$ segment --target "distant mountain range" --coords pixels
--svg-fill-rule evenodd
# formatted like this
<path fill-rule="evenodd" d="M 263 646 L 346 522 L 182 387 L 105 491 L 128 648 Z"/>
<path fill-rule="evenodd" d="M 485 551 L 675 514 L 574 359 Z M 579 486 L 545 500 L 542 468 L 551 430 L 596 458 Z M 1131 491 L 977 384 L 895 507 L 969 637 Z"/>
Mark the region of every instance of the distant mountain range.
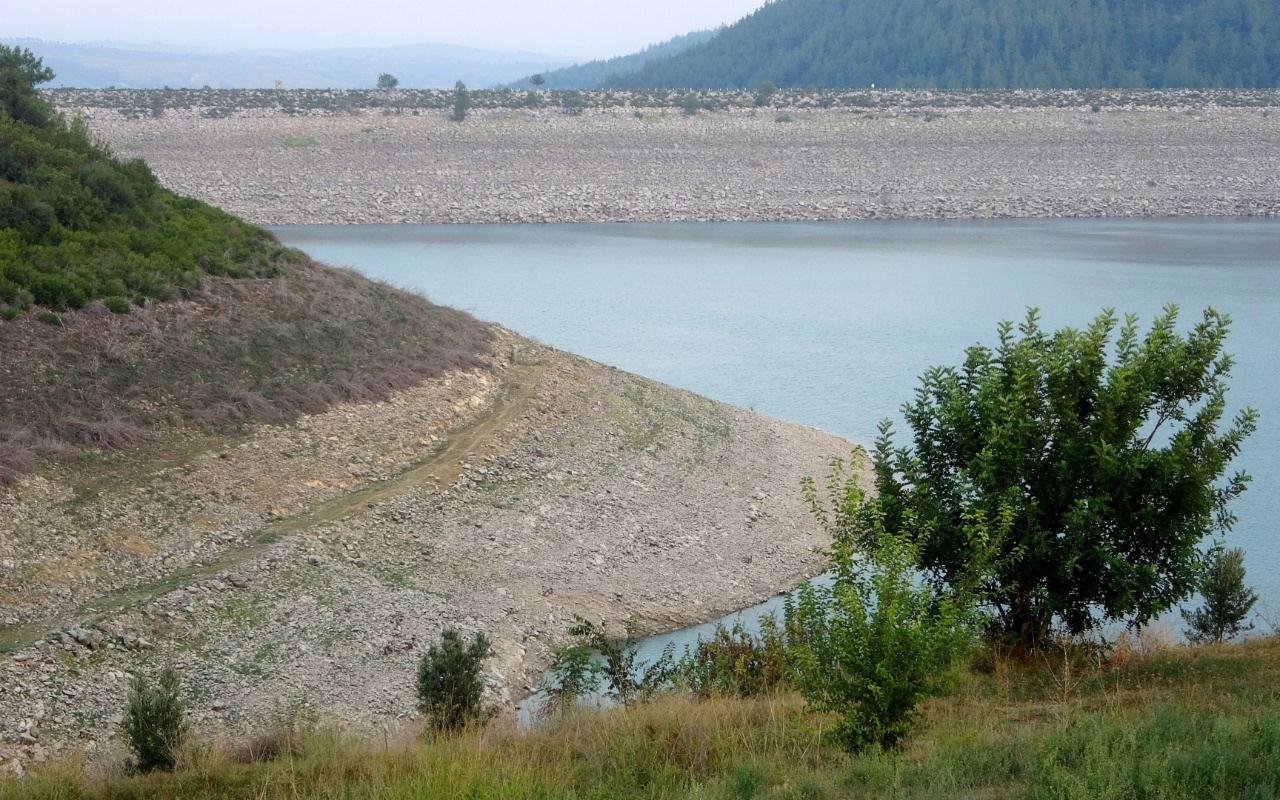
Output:
<path fill-rule="evenodd" d="M 245 51 L 217 52 L 161 45 L 67 44 L 31 39 L 0 39 L 0 43 L 29 48 L 57 73 L 50 87 L 116 88 L 273 88 L 277 79 L 287 88 L 372 89 L 380 72 L 391 73 L 405 89 L 450 88 L 459 80 L 476 87 L 490 87 L 516 80 L 522 76 L 570 64 L 570 58 L 543 54 L 498 52 L 443 44 L 427 44 L 379 48 L 359 48 L 290 52 Z"/>
<path fill-rule="evenodd" d="M 711 39 L 717 32 L 710 30 L 701 30 L 678 36 L 659 44 L 651 45 L 642 51 L 605 60 L 595 60 L 541 73 L 544 78 L 543 89 L 579 89 L 600 87 L 612 78 L 629 75 L 639 70 L 652 60 L 674 55 Z M 507 84 L 511 88 L 529 88 L 528 76 L 521 80 Z"/>
<path fill-rule="evenodd" d="M 53 86 L 271 88 L 278 79 L 288 88 L 371 88 L 380 72 L 395 74 L 403 88 L 448 88 L 458 79 L 474 87 L 527 88 L 530 74 L 543 74 L 543 88 L 754 88 L 767 80 L 779 86 L 975 89 L 1058 88 L 1280 88 L 1280 0 L 774 0 L 730 26 L 689 33 L 630 55 L 567 66 L 568 59 L 528 53 L 504 53 L 437 44 L 302 52 L 257 52 L 213 53 L 177 49 L 133 49 L 117 45 L 68 45 L 29 40 L 2 40 L 31 48 L 59 75 Z"/>
<path fill-rule="evenodd" d="M 767 80 L 781 86 L 941 88 L 1014 88 L 1199 87 L 1264 88 L 1280 86 L 1280 2 L 1252 0 L 775 0 L 705 41 L 670 56 L 650 59 L 638 70 L 606 78 L 602 86 L 620 88 L 752 88 Z"/>

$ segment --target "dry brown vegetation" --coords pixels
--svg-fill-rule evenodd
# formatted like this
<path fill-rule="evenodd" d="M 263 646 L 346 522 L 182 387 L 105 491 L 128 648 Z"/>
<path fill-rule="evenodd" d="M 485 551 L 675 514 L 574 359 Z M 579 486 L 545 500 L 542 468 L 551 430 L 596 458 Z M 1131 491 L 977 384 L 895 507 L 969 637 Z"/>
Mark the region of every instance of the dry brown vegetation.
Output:
<path fill-rule="evenodd" d="M 9 482 L 46 458 L 68 454 L 68 445 L 115 449 L 136 446 L 158 429 L 195 427 L 207 431 L 226 431 L 251 422 L 284 423 L 342 402 L 372 402 L 454 368 L 479 366 L 476 356 L 487 348 L 488 326 L 465 313 L 432 304 L 423 297 L 370 281 L 355 272 L 324 267 L 295 252 L 280 276 L 268 279 L 204 278 L 199 292 L 190 299 L 149 305 L 126 315 L 111 314 L 100 302 L 60 315 L 61 326 L 41 322 L 36 310 L 0 327 L 0 483 Z"/>
<path fill-rule="evenodd" d="M 1266 638 L 1243 644 L 1194 648 L 1122 644 L 1109 653 L 1069 642 L 1034 665 L 987 657 L 962 675 L 956 695 L 932 702 L 927 709 L 929 727 L 899 752 L 847 756 L 828 739 L 832 718 L 810 713 L 791 692 L 746 699 L 716 695 L 702 701 L 676 693 L 610 712 L 577 711 L 523 735 L 497 724 L 450 738 L 415 736 L 412 731 L 398 741 L 358 739 L 333 726 L 302 726 L 286 718 L 271 738 L 244 743 L 223 739 L 192 744 L 178 772 L 129 777 L 112 768 L 62 762 L 25 781 L 0 782 L 0 798 L 372 798 L 773 798 L 777 800 L 840 798 L 923 798 L 1272 797 L 1280 785 L 1280 717 L 1277 713 L 1278 639 Z"/>

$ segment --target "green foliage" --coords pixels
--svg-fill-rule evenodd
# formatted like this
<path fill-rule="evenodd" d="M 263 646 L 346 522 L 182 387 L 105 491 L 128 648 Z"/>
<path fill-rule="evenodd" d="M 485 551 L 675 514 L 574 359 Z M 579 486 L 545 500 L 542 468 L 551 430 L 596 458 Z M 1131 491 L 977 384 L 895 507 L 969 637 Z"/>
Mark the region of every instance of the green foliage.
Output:
<path fill-rule="evenodd" d="M 169 771 L 176 767 L 178 753 L 186 734 L 185 707 L 180 697 L 177 674 L 171 666 L 166 666 L 161 673 L 156 687 L 152 687 L 142 674 L 135 677 L 121 727 L 134 758 L 132 768 L 140 772 Z"/>
<path fill-rule="evenodd" d="M 52 70 L 43 66 L 42 59 L 38 58 L 28 49 L 0 45 L 0 120 L 4 117 L 39 128 L 47 126 L 51 122 L 52 112 L 48 104 L 41 100 L 34 89 L 36 85 L 51 81 L 54 77 Z M 9 177 L 0 172 L 0 177 Z"/>
<path fill-rule="evenodd" d="M 395 89 L 399 83 L 398 79 L 388 73 L 382 73 L 377 77 L 376 87 L 380 90 L 387 91 Z"/>
<path fill-rule="evenodd" d="M 104 306 L 113 313 L 118 314 L 129 314 L 131 311 L 131 305 L 125 298 L 117 296 L 109 296 L 103 299 Z"/>
<path fill-rule="evenodd" d="M 545 78 L 541 73 L 537 73 L 530 76 L 529 81 L 530 84 L 536 87 L 541 86 L 545 83 Z"/>
<path fill-rule="evenodd" d="M 560 103 L 565 113 L 571 115 L 578 115 L 583 112 L 586 106 L 586 100 L 583 94 L 577 90 L 569 90 L 561 93 L 560 98 Z"/>
<path fill-rule="evenodd" d="M 636 700 L 670 687 L 675 673 L 674 646 L 670 644 L 653 664 L 638 661 L 638 642 L 634 625 L 628 622 L 624 638 L 609 637 L 602 628 L 575 614 L 575 623 L 568 631 L 587 651 L 598 655 L 602 663 L 600 672 L 608 686 L 607 696 L 626 707 Z"/>
<path fill-rule="evenodd" d="M 312 137 L 306 137 L 293 136 L 285 138 L 284 143 L 285 147 L 307 147 L 316 145 L 317 141 Z"/>
<path fill-rule="evenodd" d="M 133 296 L 161 300 L 197 290 L 202 274 L 245 276 L 272 274 L 271 261 L 279 249 L 272 235 L 198 201 L 178 197 L 161 187 L 142 160 L 121 162 L 92 140 L 82 119 L 69 124 L 35 93 L 34 86 L 53 77 L 28 51 L 0 46 L 0 303 L 25 308 L 35 303 L 52 309 L 81 308 L 91 300 L 106 296 Z"/>
<path fill-rule="evenodd" d="M 777 86 L 771 81 L 766 80 L 761 83 L 756 91 L 755 102 L 755 106 L 765 106 L 772 102 L 773 97 L 777 92 Z"/>
<path fill-rule="evenodd" d="M 748 88 L 767 78 L 787 87 L 822 86 L 965 89 L 1042 88 L 1277 87 L 1280 83 L 1280 5 L 1249 0 L 964 0 L 778 0 L 716 33 L 711 39 L 669 56 L 647 60 L 637 71 L 613 74 L 602 85 L 609 87 L 686 88 Z"/>
<path fill-rule="evenodd" d="M 795 687 L 816 710 L 840 714 L 836 737 L 853 753 L 874 747 L 893 748 L 920 725 L 919 702 L 942 694 L 948 687 L 951 667 L 972 648 L 977 632 L 973 590 L 1012 518 L 1006 513 L 990 521 L 977 511 L 966 514 L 964 531 L 974 554 L 966 582 L 939 590 L 919 580 L 916 568 L 924 542 L 885 527 L 885 513 L 878 499 L 867 500 L 854 475 L 846 474 L 842 461 L 834 460 L 828 482 L 831 508 L 820 500 L 811 480 L 805 480 L 805 494 L 817 519 L 831 536 L 834 579 L 830 588 L 805 584 L 784 607 L 790 647 L 788 651 Z"/>
<path fill-rule="evenodd" d="M 1082 720 L 1079 724 L 1055 732 L 1039 745 L 1035 760 L 1027 764 L 1029 797 L 1038 800 L 1091 800 L 1095 798 L 1257 798 L 1274 796 L 1280 781 L 1280 715 L 1275 712 L 1237 711 L 1235 716 L 1164 706 L 1140 721 L 1101 715 Z"/>
<path fill-rule="evenodd" d="M 677 661 L 675 671 L 681 683 L 700 696 L 706 697 L 715 694 L 747 697 L 759 695 L 790 685 L 791 678 L 787 662 L 786 637 L 772 616 L 761 619 L 761 632 L 757 637 L 746 631 L 738 621 L 731 628 L 718 623 L 710 639 L 701 639 Z"/>
<path fill-rule="evenodd" d="M 707 102 L 705 98 L 695 92 L 688 92 L 680 99 L 680 106 L 685 116 L 695 116 L 699 110 L 706 108 Z"/>
<path fill-rule="evenodd" d="M 44 311 L 39 314 L 37 318 L 41 322 L 50 325 L 57 326 L 61 326 L 64 324 L 61 315 L 52 312 Z"/>
<path fill-rule="evenodd" d="M 457 81 L 453 93 L 453 101 L 451 119 L 458 122 L 464 121 L 468 111 L 473 105 L 472 99 L 465 85 L 462 81 Z"/>
<path fill-rule="evenodd" d="M 1245 585 L 1244 549 L 1238 548 L 1223 550 L 1219 548 L 1211 552 L 1200 586 L 1200 592 L 1204 599 L 1203 607 L 1190 611 L 1181 611 L 1184 620 L 1190 627 L 1184 632 L 1188 639 L 1196 643 L 1214 642 L 1220 643 L 1254 627 L 1252 623 L 1245 626 L 1244 621 L 1258 601 L 1257 594 Z"/>
<path fill-rule="evenodd" d="M 921 564 L 940 586 L 963 580 L 972 558 L 967 515 L 976 510 L 990 520 L 1010 509 L 1014 534 L 1003 540 L 984 593 L 1006 635 L 1021 646 L 1037 646 L 1057 620 L 1071 635 L 1094 629 L 1104 621 L 1125 620 L 1138 627 L 1193 593 L 1205 554 L 1198 547 L 1207 534 L 1227 531 L 1234 520 L 1227 505 L 1246 488 L 1244 473 L 1222 480 L 1226 469 L 1256 425 L 1256 411 L 1245 409 L 1221 432 L 1231 360 L 1222 350 L 1230 319 L 1211 309 L 1185 338 L 1176 331 L 1177 309 L 1170 305 L 1141 339 L 1136 318 L 1129 315 L 1114 342 L 1115 313 L 1105 311 L 1084 331 L 1066 328 L 1050 335 L 1040 328 L 1033 309 L 1015 336 L 1011 322 L 1001 324 L 996 349 L 975 345 L 960 368 L 932 368 L 924 375 L 916 400 L 903 408 L 915 446 L 894 448 L 890 423 L 883 423 L 874 458 L 877 488 L 887 531 L 917 542 Z"/>
<path fill-rule="evenodd" d="M 431 726 L 440 731 L 456 731 L 474 722 L 482 721 L 486 715 L 482 702 L 484 684 L 481 674 L 483 662 L 493 654 L 488 637 L 480 631 L 469 644 L 464 642 L 462 636 L 454 628 L 446 628 L 442 633 L 440 643 L 431 645 L 419 665 L 417 679 L 418 707 L 427 717 Z"/>
<path fill-rule="evenodd" d="M 549 715 L 561 710 L 567 710 L 578 704 L 582 699 L 598 692 L 604 670 L 603 666 L 589 646 L 579 641 L 572 645 L 554 649 L 552 663 L 538 688 L 548 696 L 549 701 L 544 711 Z"/>
<path fill-rule="evenodd" d="M 741 800 L 750 800 L 761 795 L 768 784 L 768 775 L 764 768 L 759 763 L 745 763 L 737 766 L 733 772 L 728 784 L 729 792 L 732 797 Z"/>

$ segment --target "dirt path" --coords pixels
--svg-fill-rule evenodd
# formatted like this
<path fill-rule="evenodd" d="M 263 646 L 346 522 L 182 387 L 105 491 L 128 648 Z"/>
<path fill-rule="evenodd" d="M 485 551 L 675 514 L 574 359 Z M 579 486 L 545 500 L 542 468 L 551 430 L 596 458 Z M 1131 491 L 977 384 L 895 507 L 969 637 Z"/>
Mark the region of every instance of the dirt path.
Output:
<path fill-rule="evenodd" d="M 114 734 L 130 671 L 154 674 L 164 662 L 178 666 L 193 707 L 192 722 L 205 734 L 262 726 L 300 703 L 359 729 L 395 727 L 415 718 L 411 676 L 424 647 L 446 625 L 489 632 L 498 654 L 486 673 L 493 702 L 509 704 L 528 693 L 575 613 L 617 624 L 632 618 L 649 632 L 684 627 L 762 600 L 823 568 L 813 549 L 825 543 L 803 510 L 797 482 L 851 447 L 837 437 L 756 415 L 503 334 L 490 372 L 451 375 L 376 405 L 339 408 L 286 428 L 263 428 L 239 440 L 185 438 L 128 456 L 41 474 L 0 496 L 0 557 L 5 565 L 0 616 L 11 652 L 0 660 L 0 764 L 31 763 L 78 747 L 115 757 Z"/>

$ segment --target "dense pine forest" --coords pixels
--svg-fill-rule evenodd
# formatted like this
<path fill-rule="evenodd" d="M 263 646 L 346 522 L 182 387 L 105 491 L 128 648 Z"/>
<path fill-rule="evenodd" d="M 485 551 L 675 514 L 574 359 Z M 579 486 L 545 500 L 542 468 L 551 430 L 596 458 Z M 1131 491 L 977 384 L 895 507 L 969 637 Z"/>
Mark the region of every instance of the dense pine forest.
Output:
<path fill-rule="evenodd" d="M 768 81 L 780 86 L 936 88 L 951 89 L 1162 87 L 1262 88 L 1280 86 L 1280 4 L 1255 0 L 776 0 L 717 34 L 713 39 L 675 55 L 651 61 L 634 73 L 612 76 L 605 84 L 611 87 L 678 88 L 747 88 Z"/>

